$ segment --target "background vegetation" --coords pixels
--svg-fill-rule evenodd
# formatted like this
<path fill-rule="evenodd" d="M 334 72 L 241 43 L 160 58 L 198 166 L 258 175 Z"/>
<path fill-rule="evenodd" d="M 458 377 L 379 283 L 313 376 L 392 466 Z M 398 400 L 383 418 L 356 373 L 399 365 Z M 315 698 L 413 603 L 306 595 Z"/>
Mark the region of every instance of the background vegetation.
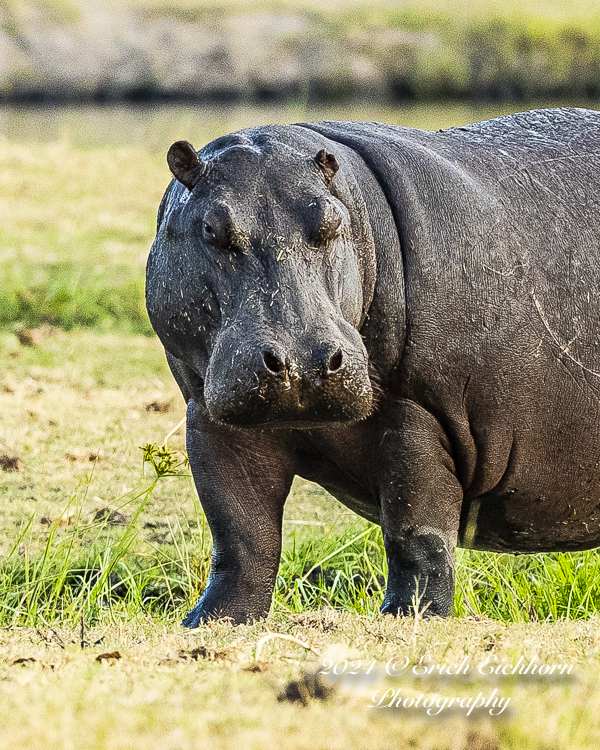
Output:
<path fill-rule="evenodd" d="M 0 95 L 15 100 L 128 100 L 205 98 L 219 100 L 308 102 L 364 100 L 387 102 L 442 99 L 515 99 L 523 101 L 552 97 L 597 97 L 600 93 L 600 11 L 593 1 L 534 0 L 519 4 L 505 0 L 458 4 L 452 0 L 410 0 L 400 3 L 383 0 L 320 3 L 313 0 L 205 0 L 201 2 L 137 0 L 97 4 L 79 0 L 1 0 L 0 9 L 6 53 L 0 63 Z"/>

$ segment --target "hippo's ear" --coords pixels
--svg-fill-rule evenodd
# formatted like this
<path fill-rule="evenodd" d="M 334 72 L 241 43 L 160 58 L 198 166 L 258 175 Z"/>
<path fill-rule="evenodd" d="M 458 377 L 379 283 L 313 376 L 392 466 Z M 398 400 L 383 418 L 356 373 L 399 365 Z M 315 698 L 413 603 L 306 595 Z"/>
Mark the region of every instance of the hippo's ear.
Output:
<path fill-rule="evenodd" d="M 332 182 L 333 178 L 339 169 L 339 164 L 334 154 L 328 152 L 324 149 L 321 149 L 317 154 L 315 158 L 315 162 L 322 172 L 326 183 L 328 185 Z"/>
<path fill-rule="evenodd" d="M 186 141 L 177 141 L 170 146 L 167 155 L 167 162 L 170 169 L 175 178 L 189 190 L 193 188 L 202 174 L 203 168 L 203 164 L 192 145 Z"/>

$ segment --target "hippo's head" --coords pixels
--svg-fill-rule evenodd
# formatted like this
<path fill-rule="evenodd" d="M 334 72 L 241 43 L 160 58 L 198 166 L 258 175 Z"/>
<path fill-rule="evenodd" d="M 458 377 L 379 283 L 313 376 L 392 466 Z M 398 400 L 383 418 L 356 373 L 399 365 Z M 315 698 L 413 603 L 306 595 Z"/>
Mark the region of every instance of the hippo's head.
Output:
<path fill-rule="evenodd" d="M 166 191 L 159 212 L 157 233 L 147 266 L 147 306 L 151 322 L 167 351 L 194 371 L 193 399 L 205 405 L 212 420 L 233 425 L 312 428 L 334 422 L 351 423 L 369 416 L 373 404 L 366 352 L 359 331 L 372 297 L 374 273 L 373 239 L 361 196 L 349 170 L 342 169 L 335 154 L 323 148 L 324 139 L 300 127 L 288 126 L 243 131 L 214 141 L 198 154 L 188 142 L 176 142 L 169 150 L 167 160 L 175 179 Z"/>

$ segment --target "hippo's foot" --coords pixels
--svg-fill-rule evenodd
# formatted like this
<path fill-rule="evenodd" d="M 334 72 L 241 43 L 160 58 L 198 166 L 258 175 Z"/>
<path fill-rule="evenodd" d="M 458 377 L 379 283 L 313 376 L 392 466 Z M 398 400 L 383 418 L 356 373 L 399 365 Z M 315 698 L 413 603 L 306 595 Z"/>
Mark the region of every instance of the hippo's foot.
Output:
<path fill-rule="evenodd" d="M 189 628 L 196 628 L 208 621 L 221 619 L 228 620 L 234 624 L 239 624 L 248 620 L 247 616 L 242 608 L 232 606 L 232 602 L 225 602 L 219 604 L 214 596 L 208 596 L 208 589 L 206 593 L 191 610 L 190 610 L 182 621 L 183 626 Z"/>
<path fill-rule="evenodd" d="M 407 605 L 385 598 L 380 610 L 382 614 L 389 614 L 398 617 L 415 617 L 415 609 L 412 603 Z M 442 613 L 432 610 L 433 602 L 424 602 L 419 607 L 419 616 L 426 618 L 438 615 L 445 616 L 447 612 Z"/>
<path fill-rule="evenodd" d="M 395 536 L 384 536 L 388 565 L 388 576 L 387 589 L 381 608 L 381 612 L 396 616 L 447 617 L 453 609 L 454 591 L 454 547 L 447 535 L 427 529 L 411 529 Z"/>
<path fill-rule="evenodd" d="M 407 597 L 405 591 L 403 596 L 392 593 L 388 589 L 380 610 L 384 614 L 390 614 L 394 616 L 400 616 L 415 617 L 415 608 L 420 617 L 427 618 L 437 616 L 442 617 L 446 617 L 451 614 L 453 601 L 452 590 L 444 587 L 442 590 L 436 592 L 437 596 L 432 599 L 426 596 L 421 597 L 417 604 L 414 592 L 411 597 Z"/>
<path fill-rule="evenodd" d="M 189 611 L 183 620 L 182 623 L 183 626 L 189 628 L 195 628 L 199 627 L 202 622 L 208 619 L 200 602 L 193 608 Z"/>
<path fill-rule="evenodd" d="M 261 590 L 260 597 L 246 590 L 240 591 L 232 587 L 225 591 L 223 586 L 212 585 L 207 588 L 199 601 L 188 613 L 182 621 L 183 626 L 189 628 L 196 628 L 207 621 L 220 619 L 227 620 L 233 625 L 244 624 L 265 617 L 269 614 L 271 594 L 268 589 Z"/>

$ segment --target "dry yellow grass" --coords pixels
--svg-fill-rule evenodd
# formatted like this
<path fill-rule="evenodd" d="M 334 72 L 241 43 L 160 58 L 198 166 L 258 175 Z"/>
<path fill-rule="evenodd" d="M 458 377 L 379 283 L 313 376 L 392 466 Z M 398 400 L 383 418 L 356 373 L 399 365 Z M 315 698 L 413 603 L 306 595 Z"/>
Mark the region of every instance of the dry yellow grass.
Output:
<path fill-rule="evenodd" d="M 486 750 L 542 748 L 563 749 L 596 748 L 600 740 L 598 671 L 599 621 L 541 626 L 455 620 L 423 622 L 386 618 L 373 622 L 327 610 L 319 614 L 309 614 L 234 628 L 222 622 L 186 633 L 142 619 L 123 628 L 113 627 L 85 631 L 86 647 L 81 649 L 79 631 L 41 629 L 0 632 L 0 747 L 39 750 L 54 747 L 88 750 L 187 750 L 206 748 L 341 750 L 411 748 L 426 750 Z M 306 705 L 279 699 L 288 683 L 314 672 L 325 658 L 377 660 L 380 670 L 391 657 L 408 657 L 413 663 L 428 654 L 438 663 L 460 662 L 466 655 L 474 668 L 492 655 L 514 662 L 520 654 L 547 664 L 564 662 L 574 666 L 571 678 L 457 679 L 439 678 L 377 678 L 369 687 L 351 679 L 340 685 L 324 700 L 307 698 Z M 495 689 L 512 701 L 504 716 L 493 718 L 486 712 L 468 718 L 465 710 L 431 719 L 418 709 L 369 709 L 374 691 L 390 685 L 408 695 L 487 696 Z M 289 640 L 271 639 L 262 649 L 260 670 L 250 671 L 257 643 L 268 629 L 304 640 L 321 655 L 317 656 Z M 98 654 L 119 651 L 121 658 L 96 661 Z"/>
<path fill-rule="evenodd" d="M 185 412 L 184 403 L 166 367 L 160 346 L 156 340 L 143 337 L 121 337 L 83 332 L 68 334 L 55 329 L 35 348 L 20 345 L 13 334 L 0 335 L 0 356 L 6 364 L 0 379 L 0 450 L 21 459 L 21 471 L 0 473 L 0 488 L 3 498 L 0 508 L 0 553 L 10 548 L 17 526 L 35 513 L 38 527 L 42 518 L 57 519 L 75 495 L 83 502 L 83 515 L 91 515 L 133 489 L 150 483 L 141 476 L 141 445 L 147 442 L 160 442 Z M 179 510 L 178 489 L 189 514 L 193 512 L 191 487 L 186 481 L 171 482 L 167 481 L 155 496 L 154 514 Z M 169 442 L 183 448 L 184 438 L 181 429 Z M 168 510 L 161 504 L 171 485 L 175 491 L 167 493 L 171 506 Z M 168 411 L 154 411 L 153 402 L 170 406 Z"/>
<path fill-rule="evenodd" d="M 106 609 L 102 627 L 85 628 L 83 650 L 80 630 L 52 627 L 0 629 L 0 748 L 110 750 L 219 748 L 341 750 L 415 748 L 424 750 L 575 749 L 596 747 L 600 737 L 600 653 L 599 620 L 524 625 L 460 619 L 429 622 L 358 617 L 329 610 L 277 617 L 251 626 L 235 628 L 220 622 L 192 632 L 139 615 L 126 623 L 121 612 Z M 91 516 L 125 490 L 142 484 L 138 444 L 161 440 L 183 413 L 183 403 L 168 373 L 158 343 L 153 339 L 48 330 L 39 334 L 37 346 L 23 346 L 13 334 L 2 335 L 0 352 L 6 367 L 0 391 L 0 442 L 23 462 L 19 472 L 1 472 L 0 554 L 5 552 L 25 519 L 35 511 L 39 543 L 46 533 L 39 521 L 44 514 L 56 520 L 74 494 L 79 494 L 83 516 Z M 437 677 L 395 679 L 362 687 L 355 679 L 340 687 L 326 700 L 307 700 L 308 705 L 277 700 L 287 684 L 320 665 L 314 653 L 289 640 L 272 639 L 265 643 L 260 654 L 261 671 L 250 671 L 257 643 L 268 630 L 302 639 L 324 658 L 377 660 L 379 671 L 392 655 L 415 661 L 428 654 L 439 664 L 459 663 L 466 655 L 475 668 L 491 655 L 515 664 L 521 656 L 544 664 L 572 664 L 571 679 L 480 677 L 472 683 Z M 464 710 L 435 719 L 409 709 L 371 709 L 372 693 L 383 687 L 403 690 L 402 696 L 488 696 L 494 688 L 513 702 L 499 718 L 466 716 Z M 195 517 L 191 481 L 173 478 L 160 484 L 140 520 L 139 552 L 144 550 L 144 523 L 179 518 L 183 525 Z M 298 484 L 287 517 L 326 525 L 299 527 L 311 535 L 322 533 L 341 507 Z M 123 658 L 95 661 L 98 654 L 117 651 Z M 172 403 L 169 411 L 145 410 L 151 404 Z M 172 441 L 181 448 L 184 440 L 179 432 Z"/>
<path fill-rule="evenodd" d="M 44 328 L 32 332 L 36 346 L 22 345 L 15 333 L 0 334 L 0 453 L 18 460 L 18 471 L 0 471 L 0 555 L 11 549 L 19 528 L 35 513 L 32 551 L 43 546 L 47 528 L 41 519 L 57 520 L 71 502 L 84 519 L 90 519 L 100 509 L 123 502 L 150 484 L 154 476 L 149 467 L 143 475 L 141 446 L 147 443 L 160 444 L 185 414 L 185 403 L 168 369 L 160 343 L 154 338 L 105 334 L 82 330 L 67 333 L 58 329 Z M 139 524 L 156 524 L 160 529 L 147 528 L 144 533 L 157 541 L 169 521 L 187 528 L 197 525 L 198 509 L 192 480 L 184 478 L 164 478 L 154 490 Z M 351 522 L 356 516 L 313 485 L 298 479 L 296 495 L 288 505 L 286 530 L 301 536 L 326 533 L 333 523 Z M 185 449 L 185 428 L 181 428 L 169 438 L 169 445 L 178 450 Z M 134 507 L 123 510 L 131 517 Z"/>

